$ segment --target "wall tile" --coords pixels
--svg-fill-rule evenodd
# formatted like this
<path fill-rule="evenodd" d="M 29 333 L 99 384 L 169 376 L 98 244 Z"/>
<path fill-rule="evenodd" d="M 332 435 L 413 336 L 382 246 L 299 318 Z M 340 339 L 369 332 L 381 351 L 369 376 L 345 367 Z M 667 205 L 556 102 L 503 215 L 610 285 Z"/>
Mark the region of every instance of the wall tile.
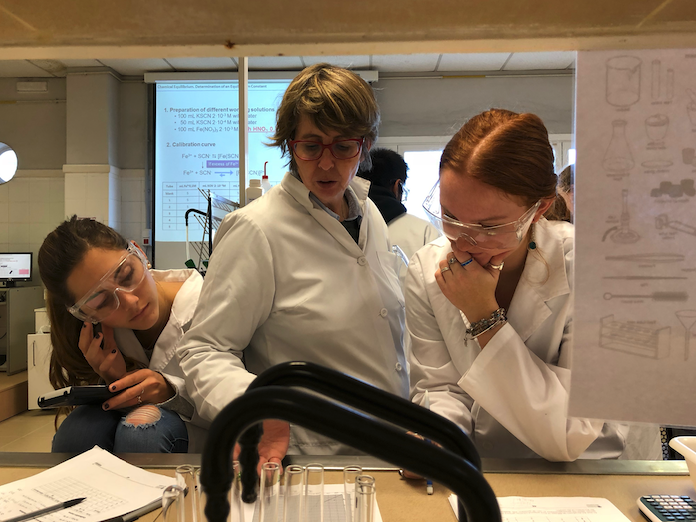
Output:
<path fill-rule="evenodd" d="M 32 179 L 29 179 L 29 202 L 39 201 L 43 201 L 47 202 L 50 196 L 50 180 L 47 178 L 36 178 Z"/>
<path fill-rule="evenodd" d="M 102 174 L 96 173 L 96 174 L 87 174 L 87 195 L 88 199 L 105 197 L 103 198 L 108 198 L 109 188 L 109 178 L 108 174 Z"/>
<path fill-rule="evenodd" d="M 0 223 L 0 244 L 6 244 L 9 240 L 9 224 L 5 223 Z M 0 251 L 2 251 L 1 248 Z"/>
<path fill-rule="evenodd" d="M 9 200 L 9 183 L 3 183 L 5 184 L 0 184 L 0 205 L 6 204 Z"/>
<path fill-rule="evenodd" d="M 65 200 L 85 200 L 87 193 L 87 176 L 84 174 L 72 174 L 68 173 L 65 175 L 64 192 Z"/>
<path fill-rule="evenodd" d="M 9 201 L 22 202 L 29 202 L 29 180 L 19 178 L 21 179 L 13 179 L 12 182 L 6 184 L 8 187 Z"/>
<path fill-rule="evenodd" d="M 9 212 L 7 221 L 10 223 L 27 223 L 31 221 L 29 211 L 29 203 L 25 201 L 16 201 L 11 199 L 8 205 L 9 209 Z"/>
<path fill-rule="evenodd" d="M 29 224 L 21 223 L 13 223 L 9 224 L 8 235 L 8 242 L 11 244 L 29 244 Z"/>

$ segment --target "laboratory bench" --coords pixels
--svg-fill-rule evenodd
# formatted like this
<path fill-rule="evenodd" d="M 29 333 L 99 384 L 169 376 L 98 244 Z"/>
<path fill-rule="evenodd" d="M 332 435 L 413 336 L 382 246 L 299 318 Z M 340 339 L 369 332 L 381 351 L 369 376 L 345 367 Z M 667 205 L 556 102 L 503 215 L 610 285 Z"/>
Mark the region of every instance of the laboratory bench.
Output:
<path fill-rule="evenodd" d="M 696 495 L 684 461 L 667 461 L 581 460 L 570 463 L 553 463 L 538 459 L 483 459 L 483 469 L 487 479 L 497 496 L 526 496 L 530 497 L 575 496 L 608 498 L 630 521 L 641 522 L 645 520 L 637 509 L 636 500 L 640 496 L 653 494 Z M 326 483 L 342 483 L 342 467 L 349 464 L 357 464 L 376 478 L 377 501 L 384 522 L 455 522 L 456 518 L 447 500 L 450 492 L 435 483 L 433 496 L 426 495 L 425 481 L 406 480 L 400 477 L 394 466 L 367 456 L 290 456 L 285 463 L 305 465 L 311 462 L 321 462 L 327 471 Z M 38 453 L 0 453 L 0 485 L 33 475 L 66 459 L 69 455 Z M 119 456 L 130 463 L 155 472 L 173 475 L 176 466 L 184 464 L 200 465 L 200 454 L 127 454 Z M 141 518 L 142 522 L 153 522 L 156 512 Z"/>

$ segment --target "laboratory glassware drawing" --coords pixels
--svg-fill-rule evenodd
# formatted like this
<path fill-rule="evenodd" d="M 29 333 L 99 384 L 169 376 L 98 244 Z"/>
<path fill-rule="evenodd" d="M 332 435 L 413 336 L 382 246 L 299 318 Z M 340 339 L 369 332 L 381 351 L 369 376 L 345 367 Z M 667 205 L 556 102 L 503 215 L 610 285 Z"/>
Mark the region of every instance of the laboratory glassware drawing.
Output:
<path fill-rule="evenodd" d="M 694 148 L 685 148 L 683 149 L 682 150 L 682 156 L 683 162 L 685 165 L 689 165 L 694 166 L 695 164 L 694 160 L 696 156 Z"/>
<path fill-rule="evenodd" d="M 665 181 L 661 182 L 658 188 L 652 189 L 650 193 L 651 197 L 659 197 L 665 195 L 669 196 L 671 198 L 679 198 L 685 195 L 691 197 L 696 196 L 696 190 L 693 179 L 682 179 L 679 184 L 674 184 L 669 181 Z"/>
<path fill-rule="evenodd" d="M 612 136 L 602 162 L 603 167 L 608 171 L 615 174 L 627 174 L 634 166 L 634 162 L 626 136 L 626 130 L 627 122 L 624 120 L 614 120 L 612 123 Z"/>
<path fill-rule="evenodd" d="M 638 263 L 646 263 L 650 264 L 661 263 L 671 263 L 684 261 L 685 256 L 681 254 L 665 253 L 644 253 L 640 254 L 632 254 L 624 255 L 606 256 L 604 260 L 611 261 L 626 261 Z"/>
<path fill-rule="evenodd" d="M 668 280 L 685 280 L 689 278 L 683 276 L 651 276 L 629 275 L 626 276 L 604 276 L 603 279 L 631 280 Z"/>
<path fill-rule="evenodd" d="M 656 217 L 655 221 L 655 225 L 658 230 L 662 229 L 667 228 L 681 232 L 691 235 L 696 236 L 696 227 L 686 224 L 680 221 L 670 221 L 667 214 L 661 214 Z"/>
<path fill-rule="evenodd" d="M 662 99 L 666 101 L 672 101 L 674 94 L 674 70 L 669 67 L 666 71 L 663 85 L 662 68 L 662 64 L 661 60 L 656 59 L 652 61 L 651 68 L 652 77 L 651 78 L 651 97 L 652 101 L 657 101 Z"/>
<path fill-rule="evenodd" d="M 604 348 L 656 359 L 662 359 L 668 357 L 670 352 L 670 345 L 671 327 L 661 327 L 655 328 L 634 322 L 622 322 L 615 320 L 613 314 L 601 318 L 600 331 L 600 346 Z"/>
<path fill-rule="evenodd" d="M 684 310 L 675 312 L 677 317 L 685 329 L 684 358 L 685 361 L 689 359 L 692 331 L 693 326 L 696 324 L 696 310 Z"/>
<path fill-rule="evenodd" d="M 606 61 L 606 101 L 613 106 L 622 107 L 628 107 L 636 103 L 640 100 L 641 92 L 641 65 L 642 61 L 638 58 L 633 56 L 617 56 Z"/>
<path fill-rule="evenodd" d="M 649 168 L 665 168 L 670 166 L 674 163 L 669 159 L 662 156 L 662 152 L 665 148 L 664 140 L 667 134 L 669 126 L 669 118 L 663 114 L 654 114 L 645 119 L 645 123 L 646 133 L 649 139 L 648 150 L 652 151 L 652 158 L 642 162 L 642 166 Z"/>
<path fill-rule="evenodd" d="M 692 126 L 696 126 L 696 90 L 689 88 L 686 91 L 691 101 L 687 104 L 687 114 Z"/>
<path fill-rule="evenodd" d="M 612 227 L 606 230 L 602 238 L 604 242 L 608 236 L 613 242 L 621 244 L 628 244 L 637 242 L 640 238 L 640 235 L 634 231 L 630 229 L 629 225 L 630 219 L 630 215 L 628 209 L 628 190 L 624 189 L 622 192 L 622 211 L 620 219 L 620 225 Z"/>
<path fill-rule="evenodd" d="M 662 292 L 658 291 L 650 294 L 627 294 L 619 295 L 621 294 L 604 293 L 604 300 L 619 299 L 648 299 L 656 301 L 665 301 L 669 302 L 674 301 L 688 301 L 688 294 L 685 292 Z"/>

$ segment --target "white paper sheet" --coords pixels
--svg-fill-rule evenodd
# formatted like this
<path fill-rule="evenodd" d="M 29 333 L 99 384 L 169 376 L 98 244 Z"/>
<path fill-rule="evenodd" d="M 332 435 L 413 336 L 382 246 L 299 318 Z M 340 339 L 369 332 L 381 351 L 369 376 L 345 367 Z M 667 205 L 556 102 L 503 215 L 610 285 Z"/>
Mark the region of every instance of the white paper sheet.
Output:
<path fill-rule="evenodd" d="M 574 341 L 569 412 L 572 416 L 624 421 L 696 426 L 696 284 L 696 154 L 696 50 L 692 49 L 578 52 L 577 65 L 575 216 L 576 220 Z"/>
<path fill-rule="evenodd" d="M 571 497 L 501 497 L 497 499 L 501 510 L 503 522 L 629 522 L 628 518 L 619 511 L 609 500 L 601 498 Z M 456 515 L 457 511 L 457 499 L 456 495 L 450 495 L 449 502 Z"/>
<path fill-rule="evenodd" d="M 41 517 L 41 522 L 99 522 L 109 518 L 116 517 L 140 508 L 161 498 L 162 492 L 166 486 L 176 484 L 175 478 L 148 472 L 124 462 L 106 451 L 96 447 L 59 465 L 31 477 L 0 486 L 0 519 L 7 519 L 75 498 L 87 497 L 85 501 L 76 506 Z"/>

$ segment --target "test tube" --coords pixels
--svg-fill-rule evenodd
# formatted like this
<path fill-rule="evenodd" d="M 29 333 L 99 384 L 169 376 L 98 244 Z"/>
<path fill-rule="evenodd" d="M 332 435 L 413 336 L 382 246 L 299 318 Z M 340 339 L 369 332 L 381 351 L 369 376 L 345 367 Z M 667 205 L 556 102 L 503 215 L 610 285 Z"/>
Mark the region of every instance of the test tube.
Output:
<path fill-rule="evenodd" d="M 197 510 L 197 521 L 202 522 L 206 520 L 204 512 L 205 506 L 205 495 L 202 488 L 201 481 L 201 468 L 197 466 L 194 470 L 195 492 L 195 503 Z"/>
<path fill-rule="evenodd" d="M 354 465 L 356 466 L 347 466 L 343 468 L 344 488 L 344 499 L 346 516 L 345 519 L 348 522 L 352 522 L 354 517 L 355 505 L 355 492 L 356 480 L 358 476 L 362 475 L 363 472 L 360 466 Z"/>
<path fill-rule="evenodd" d="M 185 496 L 184 505 L 185 518 L 186 522 L 198 522 L 198 507 L 196 503 L 196 497 L 195 488 L 196 490 L 195 472 L 194 467 L 190 465 L 181 465 L 176 468 L 176 482 L 184 491 Z"/>
<path fill-rule="evenodd" d="M 229 522 L 245 522 L 244 513 L 244 505 L 241 499 L 241 467 L 239 461 L 234 460 L 233 463 L 233 477 L 231 487 L 229 493 L 230 513 L 228 519 Z M 205 522 L 204 518 L 201 522 Z"/>
<path fill-rule="evenodd" d="M 185 516 L 185 491 L 181 486 L 175 485 L 170 485 L 165 488 L 162 495 L 162 514 L 163 522 L 187 522 Z"/>
<path fill-rule="evenodd" d="M 284 489 L 284 499 L 283 522 L 302 522 L 303 511 L 304 475 L 305 471 L 303 467 L 299 465 L 290 465 L 285 468 Z"/>
<path fill-rule="evenodd" d="M 259 522 L 278 522 L 278 506 L 280 494 L 280 464 L 273 462 L 267 462 L 262 465 L 260 490 L 259 499 Z"/>
<path fill-rule="evenodd" d="M 318 463 L 311 463 L 306 466 L 305 471 L 304 522 L 323 522 L 324 518 L 324 466 Z"/>
<path fill-rule="evenodd" d="M 369 475 L 361 475 L 356 478 L 355 496 L 356 494 L 356 505 L 354 518 L 354 522 L 373 522 L 375 495 L 375 478 Z"/>

